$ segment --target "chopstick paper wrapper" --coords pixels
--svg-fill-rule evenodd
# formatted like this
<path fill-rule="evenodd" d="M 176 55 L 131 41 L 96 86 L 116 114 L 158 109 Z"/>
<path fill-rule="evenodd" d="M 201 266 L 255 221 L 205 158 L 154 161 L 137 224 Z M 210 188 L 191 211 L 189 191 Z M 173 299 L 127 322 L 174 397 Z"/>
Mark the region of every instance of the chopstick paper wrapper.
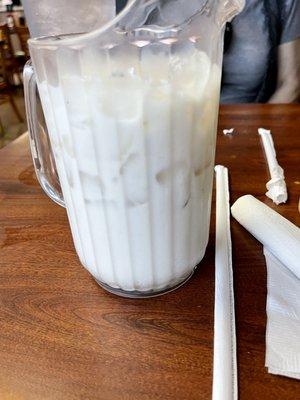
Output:
<path fill-rule="evenodd" d="M 259 127 L 258 131 L 262 139 L 265 152 L 271 177 L 271 180 L 267 182 L 266 187 L 268 191 L 266 192 L 266 196 L 273 200 L 273 202 L 277 204 L 284 203 L 287 201 L 287 190 L 284 175 L 284 171 L 279 165 L 277 161 L 275 148 L 272 136 L 270 131 Z"/>
<path fill-rule="evenodd" d="M 264 245 L 264 253 L 266 258 L 268 277 L 267 316 L 266 343 L 266 366 L 271 374 L 278 374 L 294 378 L 300 379 L 300 229 L 282 216 L 252 196 L 248 195 L 238 199 L 231 209 L 234 217 Z"/>
<path fill-rule="evenodd" d="M 288 268 L 300 279 L 300 229 L 296 226 L 266 205 L 249 194 L 238 199 L 231 208 L 233 217 L 242 225 L 254 236 Z"/>
<path fill-rule="evenodd" d="M 222 166 L 215 166 L 216 176 L 216 242 L 215 265 L 215 300 L 214 323 L 214 356 L 213 379 L 213 400 L 236 400 L 238 396 L 237 379 L 236 344 L 235 319 L 234 302 L 231 243 L 230 226 L 229 192 L 228 183 L 228 169 Z"/>

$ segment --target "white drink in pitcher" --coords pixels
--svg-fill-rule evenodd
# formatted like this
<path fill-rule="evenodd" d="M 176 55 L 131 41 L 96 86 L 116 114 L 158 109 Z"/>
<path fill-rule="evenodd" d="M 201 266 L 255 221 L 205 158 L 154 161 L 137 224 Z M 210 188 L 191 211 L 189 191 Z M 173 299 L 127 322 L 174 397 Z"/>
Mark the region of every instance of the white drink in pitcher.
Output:
<path fill-rule="evenodd" d="M 39 89 L 76 249 L 82 263 L 100 283 L 125 291 L 156 292 L 173 286 L 185 280 L 193 271 L 204 255 L 208 239 L 217 114 L 219 95 L 220 69 L 211 63 L 205 53 L 192 48 L 181 58 L 167 54 L 146 52 L 134 60 L 133 55 L 102 57 L 91 62 L 89 53 L 81 53 L 79 74 L 77 60 L 56 58 L 56 68 L 57 74 L 39 83 Z"/>

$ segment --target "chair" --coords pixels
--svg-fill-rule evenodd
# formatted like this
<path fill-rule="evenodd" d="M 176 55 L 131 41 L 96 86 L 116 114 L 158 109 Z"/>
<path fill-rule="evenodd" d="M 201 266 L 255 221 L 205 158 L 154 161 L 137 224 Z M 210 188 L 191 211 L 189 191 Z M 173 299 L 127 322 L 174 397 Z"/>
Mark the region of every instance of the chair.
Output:
<path fill-rule="evenodd" d="M 6 48 L 5 49 L 6 44 L 4 40 L 1 40 L 0 43 L 0 105 L 6 102 L 10 102 L 11 106 L 15 113 L 20 123 L 23 122 L 23 118 L 14 100 L 13 95 L 13 89 L 10 82 L 9 75 L 7 67 Z M 4 134 L 3 124 L 0 119 L 0 134 Z"/>
<path fill-rule="evenodd" d="M 20 65 L 18 61 L 14 55 L 14 52 L 11 40 L 10 32 L 7 24 L 2 24 L 4 25 L 0 25 L 0 40 L 2 44 L 1 51 L 1 56 L 5 65 L 6 75 L 6 80 L 13 84 L 14 80 L 14 74 L 20 75 L 21 70 Z"/>
<path fill-rule="evenodd" d="M 25 60 L 26 62 L 30 57 L 29 50 L 27 41 L 30 37 L 29 31 L 27 27 L 25 26 L 16 26 L 15 29 L 20 41 L 22 50 L 24 54 Z"/>

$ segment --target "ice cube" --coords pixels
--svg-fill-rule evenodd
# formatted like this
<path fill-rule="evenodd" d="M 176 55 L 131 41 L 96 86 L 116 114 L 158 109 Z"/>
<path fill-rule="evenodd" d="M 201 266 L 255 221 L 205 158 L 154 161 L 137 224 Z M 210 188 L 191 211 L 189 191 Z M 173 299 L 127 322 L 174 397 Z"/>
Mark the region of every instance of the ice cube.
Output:
<path fill-rule="evenodd" d="M 156 84 L 167 83 L 169 78 L 169 67 L 170 45 L 163 43 L 152 43 L 140 49 L 141 65 L 141 75 L 143 79 L 147 82 L 151 84 Z"/>
<path fill-rule="evenodd" d="M 100 177 L 98 175 L 94 175 L 88 174 L 84 172 L 80 172 L 80 178 L 83 194 L 84 199 L 91 202 L 99 201 L 103 199 L 102 193 L 103 191 L 103 184 Z"/>
<path fill-rule="evenodd" d="M 124 181 L 126 199 L 127 199 L 129 205 L 131 206 L 144 204 L 147 200 L 147 182 L 145 174 L 145 170 L 143 168 L 143 162 L 141 154 L 131 153 L 123 163 L 120 169 L 121 176 Z"/>
<path fill-rule="evenodd" d="M 211 63 L 207 54 L 197 49 L 194 44 L 189 40 L 183 40 L 172 45 L 172 54 L 170 60 L 170 77 L 176 86 L 184 88 L 185 90 L 189 88 L 193 89 L 194 95 L 199 99 L 204 96 L 206 88 L 208 88 L 211 69 Z"/>
<path fill-rule="evenodd" d="M 162 185 L 172 185 L 175 192 L 175 202 L 179 207 L 184 208 L 187 204 L 190 198 L 191 194 L 191 169 L 186 162 L 176 162 L 171 166 L 157 173 L 156 178 L 157 182 Z"/>

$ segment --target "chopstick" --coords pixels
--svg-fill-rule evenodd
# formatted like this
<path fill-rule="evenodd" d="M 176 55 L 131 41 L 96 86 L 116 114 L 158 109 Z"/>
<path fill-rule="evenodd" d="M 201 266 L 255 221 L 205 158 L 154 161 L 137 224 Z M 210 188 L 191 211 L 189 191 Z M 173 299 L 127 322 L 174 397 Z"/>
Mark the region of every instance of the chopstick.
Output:
<path fill-rule="evenodd" d="M 215 167 L 216 177 L 216 240 L 215 263 L 215 298 L 214 321 L 214 344 L 213 389 L 212 400 L 237 400 L 238 396 L 237 363 L 236 356 L 236 338 L 235 321 L 234 298 L 233 280 L 232 263 L 232 250 L 230 228 L 229 184 L 228 183 L 228 169 L 220 165 Z"/>

